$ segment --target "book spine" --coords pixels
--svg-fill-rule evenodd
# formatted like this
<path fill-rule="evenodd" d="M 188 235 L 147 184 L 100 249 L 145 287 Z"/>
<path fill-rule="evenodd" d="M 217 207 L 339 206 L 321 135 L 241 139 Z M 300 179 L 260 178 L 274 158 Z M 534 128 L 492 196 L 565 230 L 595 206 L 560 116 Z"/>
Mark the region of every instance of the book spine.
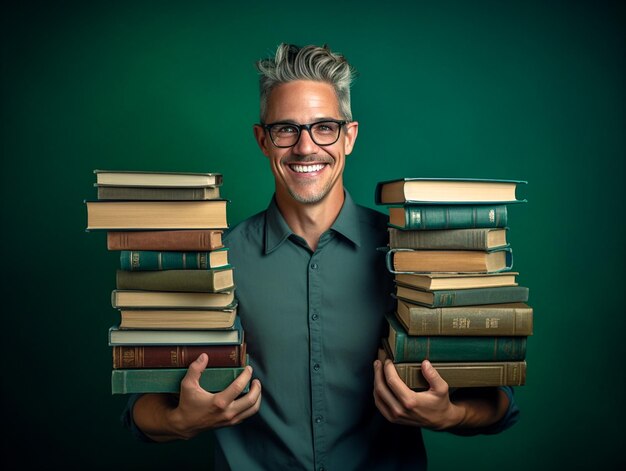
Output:
<path fill-rule="evenodd" d="M 404 205 L 405 213 L 405 224 L 404 229 L 416 229 L 423 230 L 446 229 L 481 228 L 502 228 L 506 227 L 507 221 L 507 205 L 432 205 L 428 206 L 414 205 Z"/>
<path fill-rule="evenodd" d="M 520 361 L 525 359 L 527 338 L 514 336 L 491 336 L 487 337 L 477 336 L 409 336 L 396 332 L 396 346 L 393 356 L 395 362 L 419 362 L 425 359 L 435 362 L 487 361 Z"/>
<path fill-rule="evenodd" d="M 175 188 L 135 187 L 109 186 L 97 186 L 97 198 L 103 200 L 145 200 L 166 201 L 189 200 L 202 200 L 214 198 L 219 198 L 219 187 L 185 188 Z"/>
<path fill-rule="evenodd" d="M 120 253 L 120 266 L 122 270 L 134 271 L 175 270 L 195 269 L 200 270 L 215 268 L 210 266 L 210 252 L 186 252 L 164 251 L 148 251 L 122 250 Z"/>
<path fill-rule="evenodd" d="M 520 386 L 525 385 L 527 364 L 524 360 L 519 362 L 459 363 L 432 363 L 443 379 L 447 382 L 449 387 L 485 387 L 508 386 Z M 421 363 L 395 363 L 395 367 L 401 379 L 412 389 L 429 389 L 429 384 L 421 372 Z"/>
<path fill-rule="evenodd" d="M 112 369 L 111 384 L 112 394 L 151 393 L 180 393 L 180 383 L 188 370 L 184 368 L 162 369 L 147 369 Z M 202 372 L 199 382 L 201 387 L 209 392 L 218 392 L 228 387 L 237 376 L 243 372 L 244 367 L 236 367 L 234 368 L 208 368 Z M 248 385 L 244 391 L 248 391 Z"/>
<path fill-rule="evenodd" d="M 410 307 L 409 312 L 409 318 L 407 334 L 415 336 L 526 336 L 532 335 L 533 323 L 533 309 L 526 305 L 518 307 L 500 307 L 496 305 L 481 305 L 477 306 L 444 308 Z"/>
<path fill-rule="evenodd" d="M 107 249 L 111 251 L 122 250 L 193 251 L 208 251 L 217 249 L 223 247 L 221 236 L 224 231 L 218 230 L 173 230 L 171 231 L 111 231 L 107 232 Z"/>
<path fill-rule="evenodd" d="M 513 254 L 510 246 L 486 251 L 456 251 L 458 256 L 456 259 L 448 259 L 444 251 L 411 249 L 405 248 L 390 248 L 386 250 L 385 259 L 387 270 L 393 274 L 406 274 L 440 272 L 459 273 L 497 273 L 511 270 L 513 266 Z M 490 254 L 500 252 L 504 254 L 504 265 L 492 264 L 488 258 Z M 481 252 L 486 256 L 482 259 L 474 256 L 477 252 Z"/>
<path fill-rule="evenodd" d="M 394 248 L 429 249 L 460 250 L 489 250 L 488 241 L 489 231 L 494 229 L 464 229 L 442 230 L 400 230 L 396 228 L 389 228 L 389 247 Z"/>
<path fill-rule="evenodd" d="M 207 367 L 234 367 L 243 366 L 243 360 L 244 344 L 240 345 L 192 346 L 117 346 L 112 347 L 114 369 L 153 368 L 186 368 L 202 353 L 207 353 L 209 359 Z"/>
<path fill-rule="evenodd" d="M 529 290 L 527 287 L 516 286 L 504 287 L 480 289 L 452 290 L 433 291 L 434 297 L 434 307 L 459 306 L 468 306 L 485 304 L 524 303 L 528 300 L 529 294 Z"/>
<path fill-rule="evenodd" d="M 398 295 L 397 297 L 404 300 L 409 303 L 422 305 L 428 307 L 454 307 L 513 303 L 524 303 L 528 301 L 529 291 L 528 287 L 514 286 L 504 286 L 506 287 L 486 288 L 479 288 L 452 290 L 446 290 L 430 291 L 433 295 L 433 300 L 432 304 L 422 303 L 416 300 L 406 299 Z M 416 292 L 419 289 L 415 288 Z"/>
<path fill-rule="evenodd" d="M 116 283 L 117 290 L 133 290 L 187 292 L 215 292 L 215 276 L 217 272 L 222 270 L 174 270 L 152 271 L 137 271 L 117 270 Z"/>

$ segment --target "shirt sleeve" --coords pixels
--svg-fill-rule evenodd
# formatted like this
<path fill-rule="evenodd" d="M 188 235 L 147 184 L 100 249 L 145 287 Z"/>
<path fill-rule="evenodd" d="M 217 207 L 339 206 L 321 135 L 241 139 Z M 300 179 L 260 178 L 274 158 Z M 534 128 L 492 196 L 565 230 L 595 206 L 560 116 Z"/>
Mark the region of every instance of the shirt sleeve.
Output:
<path fill-rule="evenodd" d="M 506 394 L 509 400 L 509 405 L 507 410 L 503 417 L 497 422 L 488 426 L 484 427 L 469 429 L 456 429 L 448 430 L 449 433 L 462 436 L 487 435 L 491 435 L 500 433 L 508 429 L 518 422 L 520 411 L 515 401 L 513 388 L 509 386 L 497 387 Z"/>
<path fill-rule="evenodd" d="M 134 406 L 136 402 L 141 396 L 141 394 L 132 394 L 129 398 L 125 407 L 120 417 L 120 419 L 124 427 L 128 429 L 135 438 L 140 441 L 148 443 L 158 443 L 153 440 L 143 433 L 135 423 L 133 419 L 132 411 Z"/>

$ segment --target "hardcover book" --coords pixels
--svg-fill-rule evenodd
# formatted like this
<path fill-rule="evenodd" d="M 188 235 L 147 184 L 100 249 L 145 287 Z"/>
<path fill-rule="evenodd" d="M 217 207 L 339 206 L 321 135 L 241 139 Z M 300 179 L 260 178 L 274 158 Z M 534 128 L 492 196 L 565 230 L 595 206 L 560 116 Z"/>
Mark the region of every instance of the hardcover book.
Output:
<path fill-rule="evenodd" d="M 488 228 L 474 229 L 424 230 L 401 230 L 394 228 L 389 228 L 389 248 L 406 248 L 422 250 L 468 250 L 487 251 L 508 246 L 507 237 L 507 228 L 502 228 L 494 229 Z"/>
<path fill-rule="evenodd" d="M 463 205 L 441 205 L 408 205 L 388 208 L 389 216 L 389 226 L 404 230 L 438 230 L 480 228 L 504 228 L 507 224 L 507 205 L 489 204 L 473 205 L 469 204 Z"/>
<path fill-rule="evenodd" d="M 112 394 L 151 393 L 180 393 L 180 384 L 188 369 L 183 368 L 163 369 L 145 369 L 116 369 L 112 370 L 111 382 Z M 208 392 L 218 392 L 227 388 L 243 371 L 245 366 L 240 367 L 220 368 L 207 368 L 202 372 L 199 382 L 201 387 Z M 246 392 L 250 389 L 248 384 L 242 392 Z"/>
<path fill-rule="evenodd" d="M 386 264 L 389 271 L 394 274 L 403 273 L 434 272 L 477 273 L 493 273 L 511 270 L 513 263 L 513 255 L 510 247 L 506 247 L 489 251 L 443 250 L 421 250 L 397 248 L 390 249 L 382 248 L 386 252 Z"/>
<path fill-rule="evenodd" d="M 224 229 L 228 227 L 226 213 L 227 200 L 181 201 L 149 201 L 85 200 L 87 211 L 87 230 L 133 230 L 156 229 Z"/>
<path fill-rule="evenodd" d="M 209 270 L 171 270 L 149 271 L 137 271 L 117 270 L 116 283 L 116 289 L 121 290 L 171 291 L 192 292 L 218 292 L 232 289 L 234 285 L 233 268 L 221 268 Z"/>
<path fill-rule="evenodd" d="M 528 182 L 517 180 L 492 179 L 451 178 L 403 178 L 379 182 L 376 187 L 375 194 L 375 203 L 381 205 L 428 204 L 455 204 L 498 203 L 505 204 L 526 201 L 517 199 L 516 190 L 519 185 Z"/>
<path fill-rule="evenodd" d="M 134 290 L 113 290 L 111 294 L 111 302 L 113 308 L 122 309 L 156 309 L 160 308 L 165 309 L 224 309 L 232 307 L 236 301 L 233 289 L 220 292 L 176 292 L 156 291 Z"/>
<path fill-rule="evenodd" d="M 232 328 L 228 329 L 194 330 L 166 330 L 158 329 L 152 330 L 136 329 L 122 329 L 117 325 L 111 326 L 109 330 L 109 346 L 122 345 L 132 346 L 147 345 L 238 345 L 244 341 L 244 334 L 239 317 L 236 317 L 235 322 Z"/>
<path fill-rule="evenodd" d="M 509 271 L 505 272 L 486 274 L 479 273 L 471 274 L 445 273 L 420 273 L 396 274 L 395 279 L 396 283 L 400 283 L 406 286 L 414 287 L 418 289 L 434 291 L 437 290 L 450 290 L 480 288 L 508 286 L 517 286 L 516 276 L 520 273 Z"/>
<path fill-rule="evenodd" d="M 513 386 L 521 386 L 525 384 L 527 367 L 526 361 L 514 361 L 512 362 L 435 362 L 431 364 L 451 388 Z M 409 363 L 394 363 L 395 368 L 403 382 L 410 388 L 416 390 L 429 389 L 430 385 L 424 377 L 421 371 L 421 362 L 411 362 Z M 379 352 L 379 359 L 383 360 L 387 357 L 381 348 Z"/>
<path fill-rule="evenodd" d="M 123 329 L 163 329 L 167 330 L 172 329 L 225 329 L 233 326 L 237 312 L 236 305 L 228 309 L 211 310 L 205 309 L 188 310 L 174 309 L 159 310 L 143 309 L 120 309 L 120 322 L 119 327 Z"/>
<path fill-rule="evenodd" d="M 220 189 L 218 186 L 208 187 L 190 188 L 168 187 L 168 188 L 121 186 L 102 186 L 96 184 L 97 188 L 97 199 L 102 200 L 153 200 L 157 201 L 162 200 L 166 201 L 191 200 L 199 200 L 220 199 Z"/>
<path fill-rule="evenodd" d="M 521 336 L 410 336 L 394 314 L 386 314 L 389 327 L 388 342 L 395 362 L 420 362 L 425 359 L 435 362 L 509 361 L 518 361 L 525 360 L 527 341 L 527 337 Z"/>
<path fill-rule="evenodd" d="M 396 281 L 394 295 L 398 298 L 416 304 L 428 307 L 470 306 L 512 303 L 527 303 L 529 292 L 528 288 L 519 286 L 506 286 L 502 287 L 428 291 L 420 290 L 410 286 L 404 285 L 402 282 Z"/>
<path fill-rule="evenodd" d="M 228 257 L 228 248 L 221 248 L 213 251 L 195 252 L 161 251 L 152 251 L 124 250 L 120 252 L 120 269 L 130 271 L 144 271 L 188 269 L 203 270 L 207 270 L 226 267 L 229 266 Z"/>
<path fill-rule="evenodd" d="M 398 298 L 396 309 L 396 316 L 404 328 L 407 336 L 530 336 L 533 332 L 533 309 L 525 303 L 494 304 L 471 306 L 430 308 L 413 304 Z"/>
<path fill-rule="evenodd" d="M 129 186 L 152 187 L 191 187 L 218 186 L 222 184 L 222 175 L 218 173 L 181 172 L 149 171 L 109 170 L 95 169 L 94 173 L 96 176 L 96 185 Z"/>
<path fill-rule="evenodd" d="M 224 247 L 222 240 L 223 230 L 175 230 L 149 231 L 107 231 L 107 249 L 111 251 L 126 250 L 169 251 L 211 251 Z"/>
<path fill-rule="evenodd" d="M 153 346 L 112 346 L 113 369 L 156 368 L 188 368 L 191 363 L 196 360 L 201 353 L 206 353 L 208 357 L 207 368 L 245 366 L 246 342 L 239 345 L 175 345 Z"/>

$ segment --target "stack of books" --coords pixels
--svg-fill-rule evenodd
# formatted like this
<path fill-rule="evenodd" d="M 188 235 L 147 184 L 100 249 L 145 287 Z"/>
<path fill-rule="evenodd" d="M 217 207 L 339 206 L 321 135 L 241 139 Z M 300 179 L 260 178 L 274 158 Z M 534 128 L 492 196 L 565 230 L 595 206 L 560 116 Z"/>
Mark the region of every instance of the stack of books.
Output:
<path fill-rule="evenodd" d="M 377 183 L 375 199 L 377 204 L 387 206 L 389 213 L 389 244 L 385 247 L 387 268 L 394 275 L 396 311 L 387 315 L 389 334 L 382 340 L 381 355 L 391 358 L 402 380 L 412 389 L 429 388 L 421 372 L 421 362 L 427 358 L 451 387 L 475 387 L 525 384 L 527 338 L 533 332 L 533 309 L 527 304 L 529 290 L 516 282 L 517 272 L 513 272 L 513 255 L 508 239 L 508 204 L 526 202 L 516 198 L 517 186 L 526 182 L 515 180 L 402 178 Z"/>
<path fill-rule="evenodd" d="M 113 394 L 160 392 L 178 393 L 188 365 L 204 352 L 208 354 L 208 364 L 200 379 L 201 386 L 208 391 L 215 392 L 224 389 L 240 374 L 247 363 L 246 345 L 240 320 L 237 314 L 237 300 L 235 296 L 234 268 L 229 263 L 229 249 L 223 245 L 222 235 L 227 226 L 227 201 L 219 195 L 223 176 L 218 173 L 203 173 L 95 170 L 97 199 L 85 201 L 87 209 L 87 231 L 107 231 L 107 250 L 120 253 L 120 264 L 116 274 L 116 287 L 111 294 L 112 307 L 119 311 L 119 322 L 111 326 L 108 333 L 108 345 L 112 347 L 113 361 L 111 386 Z"/>

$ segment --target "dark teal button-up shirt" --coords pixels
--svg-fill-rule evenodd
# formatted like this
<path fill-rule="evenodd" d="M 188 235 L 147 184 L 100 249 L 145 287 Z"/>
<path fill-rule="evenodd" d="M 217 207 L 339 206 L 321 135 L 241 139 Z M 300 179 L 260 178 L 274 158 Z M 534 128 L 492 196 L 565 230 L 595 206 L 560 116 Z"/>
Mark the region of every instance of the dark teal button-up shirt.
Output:
<path fill-rule="evenodd" d="M 373 398 L 373 364 L 381 338 L 386 332 L 385 312 L 393 310 L 392 276 L 385 267 L 383 253 L 376 249 L 388 243 L 387 215 L 355 204 L 346 192 L 344 206 L 332 227 L 321 236 L 317 249 L 313 252 L 302 238 L 294 234 L 286 223 L 273 200 L 268 209 L 240 223 L 225 235 L 224 242 L 229 249 L 229 260 L 235 268 L 236 296 L 251 365 L 262 386 L 262 402 L 259 412 L 239 425 L 216 430 L 216 470 L 270 470 L 426 470 L 426 457 L 420 428 L 390 424 L 376 409 Z M 508 427 L 515 416 L 512 406 L 506 419 L 486 433 L 492 433 Z M 134 431 L 138 432 L 127 411 L 124 419 Z"/>
<path fill-rule="evenodd" d="M 420 469 L 425 460 L 420 429 L 389 425 L 376 409 L 373 399 L 373 362 L 386 327 L 384 313 L 393 309 L 392 279 L 384 264 L 384 256 L 377 248 L 387 244 L 387 215 L 356 205 L 347 193 L 340 213 L 330 229 L 321 236 L 316 250 L 312 252 L 305 241 L 291 231 L 273 200 L 268 209 L 234 227 L 223 239 L 235 270 L 236 294 L 254 376 L 262 383 L 262 403 L 259 413 L 238 426 L 217 430 L 216 435 L 222 461 L 218 469 L 230 467 L 235 470 L 304 470 L 397 469 L 401 463 L 408 469 Z"/>

